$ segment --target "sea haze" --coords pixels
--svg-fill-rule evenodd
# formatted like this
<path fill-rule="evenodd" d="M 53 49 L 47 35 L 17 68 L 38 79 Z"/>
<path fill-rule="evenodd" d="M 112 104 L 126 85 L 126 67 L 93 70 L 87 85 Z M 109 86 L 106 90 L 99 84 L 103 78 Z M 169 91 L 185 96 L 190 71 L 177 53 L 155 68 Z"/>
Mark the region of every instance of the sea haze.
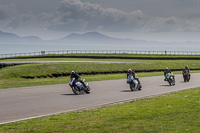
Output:
<path fill-rule="evenodd" d="M 123 50 L 144 51 L 196 51 L 200 52 L 200 43 L 196 42 L 173 42 L 169 43 L 163 42 L 149 41 L 139 40 L 127 39 L 115 38 L 96 32 L 90 32 L 82 34 L 78 34 L 74 33 L 67 36 L 63 38 L 52 40 L 43 40 L 38 37 L 34 36 L 25 37 L 21 37 L 11 33 L 0 32 L 0 54 L 19 53 L 37 52 L 44 51 L 49 51 L 70 50 Z"/>

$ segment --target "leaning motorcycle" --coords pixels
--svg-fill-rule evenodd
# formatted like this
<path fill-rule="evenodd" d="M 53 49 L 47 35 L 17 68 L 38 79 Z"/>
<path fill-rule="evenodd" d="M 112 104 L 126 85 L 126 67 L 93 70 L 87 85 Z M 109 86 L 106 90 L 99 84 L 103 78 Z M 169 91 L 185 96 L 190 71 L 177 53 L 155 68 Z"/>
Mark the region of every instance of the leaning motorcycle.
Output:
<path fill-rule="evenodd" d="M 137 81 L 138 77 L 135 79 L 134 80 L 133 75 L 129 75 L 127 81 L 128 85 L 129 84 L 131 91 L 134 91 L 135 90 L 135 86 L 137 83 L 137 87 L 136 90 L 141 90 L 142 86 L 138 80 Z"/>
<path fill-rule="evenodd" d="M 167 73 L 166 76 L 167 78 L 166 79 L 170 86 L 176 85 L 175 84 L 175 75 L 174 77 L 173 73 Z"/>
<path fill-rule="evenodd" d="M 183 71 L 182 76 L 183 74 L 184 82 L 189 82 L 190 78 L 189 73 L 188 71 Z"/>
<path fill-rule="evenodd" d="M 87 82 L 86 84 L 86 88 L 80 81 L 76 81 L 75 78 L 71 78 L 69 84 L 72 89 L 72 90 L 74 93 L 74 94 L 78 95 L 83 93 L 86 92 L 84 93 L 89 94 L 90 92 L 90 88 Z M 86 79 L 83 79 L 83 83 L 85 80 Z"/>

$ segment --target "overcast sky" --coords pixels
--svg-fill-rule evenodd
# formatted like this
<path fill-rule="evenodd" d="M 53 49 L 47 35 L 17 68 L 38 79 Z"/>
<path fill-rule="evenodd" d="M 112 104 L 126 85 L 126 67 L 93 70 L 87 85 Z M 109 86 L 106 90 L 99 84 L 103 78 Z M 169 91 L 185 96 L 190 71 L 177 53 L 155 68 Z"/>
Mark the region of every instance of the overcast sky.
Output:
<path fill-rule="evenodd" d="M 115 37 L 161 41 L 196 41 L 200 42 L 200 0 L 0 0 L 0 31 L 11 32 L 21 36 L 38 36 L 44 39 L 53 39 L 63 37 L 72 33 L 82 33 L 90 31 L 96 31 Z"/>

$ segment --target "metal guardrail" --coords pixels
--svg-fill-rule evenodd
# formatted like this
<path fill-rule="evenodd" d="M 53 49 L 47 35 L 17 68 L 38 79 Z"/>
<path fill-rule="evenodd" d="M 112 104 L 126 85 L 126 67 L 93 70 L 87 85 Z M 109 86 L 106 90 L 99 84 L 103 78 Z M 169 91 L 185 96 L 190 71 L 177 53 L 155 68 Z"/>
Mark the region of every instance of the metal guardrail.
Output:
<path fill-rule="evenodd" d="M 58 51 L 46 51 L 36 52 L 20 53 L 1 54 L 0 53 L 0 58 L 18 57 L 23 56 L 36 56 L 41 55 L 58 54 L 56 55 L 65 54 L 144 54 L 148 55 L 152 54 L 161 55 L 200 55 L 200 51 L 142 51 L 126 50 L 62 50 Z"/>

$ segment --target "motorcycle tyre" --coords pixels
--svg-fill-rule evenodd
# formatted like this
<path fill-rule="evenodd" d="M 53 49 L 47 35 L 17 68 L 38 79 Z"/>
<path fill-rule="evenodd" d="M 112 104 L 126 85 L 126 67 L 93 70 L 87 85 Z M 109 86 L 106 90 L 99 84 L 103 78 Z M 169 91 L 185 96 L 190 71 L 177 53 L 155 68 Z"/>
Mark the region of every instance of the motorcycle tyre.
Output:
<path fill-rule="evenodd" d="M 140 83 L 138 89 L 140 91 L 142 87 L 142 85 Z"/>
<path fill-rule="evenodd" d="M 90 87 L 88 85 L 85 90 L 86 95 L 87 94 L 90 94 Z"/>
<path fill-rule="evenodd" d="M 186 76 L 184 76 L 184 82 L 188 81 L 187 80 Z"/>
<path fill-rule="evenodd" d="M 190 78 L 187 78 L 187 82 L 189 82 Z"/>
<path fill-rule="evenodd" d="M 173 81 L 170 80 L 168 81 L 170 86 L 173 86 Z"/>
<path fill-rule="evenodd" d="M 190 79 L 188 78 L 186 77 L 188 76 L 184 76 L 184 82 L 189 82 Z"/>
<path fill-rule="evenodd" d="M 75 95 L 79 95 L 80 93 L 80 91 L 76 89 L 74 88 L 76 87 L 72 87 L 72 91 L 73 91 Z"/>
<path fill-rule="evenodd" d="M 134 90 L 135 87 L 133 83 L 129 83 L 131 91 L 135 91 Z"/>

